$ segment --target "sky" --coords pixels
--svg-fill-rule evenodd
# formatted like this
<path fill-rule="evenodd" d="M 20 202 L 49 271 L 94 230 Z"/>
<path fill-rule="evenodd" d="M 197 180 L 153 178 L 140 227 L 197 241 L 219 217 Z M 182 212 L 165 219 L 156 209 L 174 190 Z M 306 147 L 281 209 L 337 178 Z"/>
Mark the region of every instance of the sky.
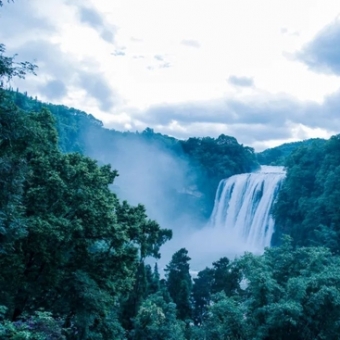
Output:
<path fill-rule="evenodd" d="M 17 54 L 17 61 L 26 60 L 38 65 L 37 76 L 29 76 L 23 81 L 12 81 L 11 86 L 43 101 L 70 106 L 90 113 L 102 121 L 106 127 L 118 130 L 143 131 L 147 126 L 159 132 L 183 139 L 190 137 L 217 136 L 223 133 L 237 138 L 240 143 L 253 147 L 258 151 L 287 142 L 316 137 L 327 138 L 340 132 L 340 4 L 337 0 L 145 0 L 15 0 L 13 4 L 5 2 L 0 11 L 0 42 L 5 43 L 8 55 Z"/>

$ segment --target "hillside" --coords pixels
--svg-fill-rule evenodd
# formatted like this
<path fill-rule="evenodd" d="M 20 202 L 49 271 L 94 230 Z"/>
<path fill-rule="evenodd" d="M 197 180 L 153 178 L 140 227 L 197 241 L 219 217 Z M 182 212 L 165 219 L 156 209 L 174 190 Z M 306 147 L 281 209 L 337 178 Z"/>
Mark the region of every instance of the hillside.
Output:
<path fill-rule="evenodd" d="M 119 175 L 113 189 L 120 197 L 136 204 L 141 203 L 145 204 L 150 214 L 162 222 L 172 220 L 180 212 L 176 219 L 186 216 L 195 215 L 197 221 L 206 221 L 210 214 L 213 206 L 215 194 L 219 181 L 232 175 L 251 171 L 257 168 L 258 164 L 253 149 L 239 144 L 235 138 L 223 135 L 215 139 L 210 137 L 200 138 L 193 137 L 186 140 L 180 140 L 154 132 L 150 127 L 141 132 L 121 132 L 105 128 L 101 122 L 88 113 L 61 105 L 55 105 L 41 102 L 17 91 L 10 91 L 10 96 L 18 107 L 28 112 L 38 111 L 45 107 L 55 117 L 59 140 L 58 145 L 63 152 L 78 152 L 96 159 L 102 164 L 110 163 L 114 169 L 118 170 Z M 167 207 L 166 211 L 158 206 L 160 201 Z"/>
<path fill-rule="evenodd" d="M 310 139 L 302 141 L 287 143 L 285 143 L 276 147 L 267 149 L 263 151 L 256 154 L 258 162 L 262 165 L 285 166 L 287 158 L 294 152 L 297 148 L 310 145 L 316 141 L 321 141 L 322 143 L 323 139 Z"/>
<path fill-rule="evenodd" d="M 328 140 L 314 140 L 309 143 L 298 148 L 289 156 L 286 162 L 287 176 L 283 186 L 279 194 L 277 202 L 274 207 L 274 212 L 276 223 L 276 233 L 274 241 L 276 244 L 283 233 L 291 236 L 294 244 L 299 246 L 320 245 L 329 247 L 332 251 L 338 253 L 340 245 L 340 218 L 338 197 L 339 199 L 340 141 L 339 135 L 335 135 Z"/>

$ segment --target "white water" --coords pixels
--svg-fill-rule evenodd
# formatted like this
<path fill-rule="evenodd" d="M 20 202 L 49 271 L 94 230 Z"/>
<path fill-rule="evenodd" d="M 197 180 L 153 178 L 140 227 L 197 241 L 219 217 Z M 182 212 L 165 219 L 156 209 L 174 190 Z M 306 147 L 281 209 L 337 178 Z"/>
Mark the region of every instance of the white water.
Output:
<path fill-rule="evenodd" d="M 187 249 L 191 258 L 191 268 L 197 271 L 201 270 L 220 258 L 226 256 L 230 259 L 243 255 L 246 250 L 258 254 L 263 253 L 264 248 L 269 246 L 274 229 L 274 222 L 270 214 L 271 207 L 276 198 L 281 183 L 285 176 L 284 167 L 273 167 L 263 166 L 259 172 L 237 175 L 221 181 L 217 190 L 214 208 L 209 223 L 202 229 L 191 228 L 187 229 L 183 228 L 175 233 L 172 241 L 165 244 L 162 248 L 169 255 L 183 247 Z M 164 268 L 170 259 L 162 257 L 159 268 Z"/>
<path fill-rule="evenodd" d="M 285 176 L 283 167 L 262 166 L 260 171 L 246 174 L 236 175 L 221 181 L 217 190 L 214 207 L 211 218 L 210 223 L 213 228 L 219 230 L 223 229 L 225 235 L 230 241 L 235 242 L 244 250 L 256 252 L 262 252 L 264 248 L 270 246 L 271 238 L 274 231 L 274 221 L 270 213 L 273 202 L 275 201 L 278 190 Z"/>

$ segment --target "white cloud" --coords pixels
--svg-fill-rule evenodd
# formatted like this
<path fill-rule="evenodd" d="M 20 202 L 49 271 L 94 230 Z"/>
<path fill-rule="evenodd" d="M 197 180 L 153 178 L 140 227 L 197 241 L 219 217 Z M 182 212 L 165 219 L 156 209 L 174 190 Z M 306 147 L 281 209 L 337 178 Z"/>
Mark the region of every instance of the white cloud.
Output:
<path fill-rule="evenodd" d="M 238 110 L 247 109 L 250 96 L 254 105 L 262 105 L 264 101 L 272 102 L 279 96 L 293 98 L 295 102 L 313 102 L 321 106 L 327 96 L 339 89 L 339 76 L 316 73 L 293 57 L 340 13 L 338 0 L 260 0 L 256 1 L 248 0 L 229 1 L 221 0 L 175 0 L 171 1 L 163 0 L 69 1 L 51 0 L 44 2 L 33 0 L 28 3 L 23 0 L 18 0 L 13 4 L 7 4 L 1 9 L 0 26 L 0 39 L 14 52 L 42 40 L 48 40 L 51 46 L 58 47 L 55 69 L 62 69 L 63 75 L 61 79 L 56 78 L 56 72 L 43 66 L 38 72 L 40 79 L 39 84 L 19 83 L 32 95 L 52 95 L 50 86 L 40 94 L 41 82 L 59 84 L 57 97 L 64 103 L 92 113 L 101 119 L 123 129 L 143 127 L 148 119 L 139 116 L 150 112 L 150 107 L 170 106 L 174 108 L 195 102 L 213 103 L 233 100 L 245 105 L 239 105 Z M 176 136 L 214 134 L 226 129 L 214 124 L 214 115 L 205 110 L 209 105 L 204 104 L 201 114 L 206 116 L 198 122 L 191 122 L 190 128 L 180 123 L 184 118 L 169 115 L 170 125 L 148 122 L 153 127 Z M 320 125 L 320 131 L 317 126 L 306 127 L 310 134 L 323 135 L 331 131 Z M 50 63 L 53 58 L 45 51 L 36 51 L 38 62 L 44 65 L 44 56 L 48 55 Z M 240 113 L 251 132 L 254 117 Z M 258 140 L 255 133 L 248 141 L 254 145 L 264 145 L 267 140 Z M 228 127 L 230 133 L 237 133 L 241 130 L 232 121 Z M 296 124 L 300 123 L 298 112 L 289 112 Z M 268 142 L 285 140 L 279 136 L 275 139 L 268 135 Z M 270 112 L 261 112 L 259 119 Z M 91 95 L 95 100 L 86 99 L 87 94 Z M 291 129 L 288 139 L 295 134 Z M 65 68 L 70 77 L 64 77 Z M 60 60 L 67 61 L 63 68 Z M 95 84 L 101 84 L 102 92 Z M 187 112 L 183 111 L 179 114 L 185 116 Z M 114 119 L 115 115 L 124 119 Z M 234 135 L 239 139 L 243 136 Z"/>

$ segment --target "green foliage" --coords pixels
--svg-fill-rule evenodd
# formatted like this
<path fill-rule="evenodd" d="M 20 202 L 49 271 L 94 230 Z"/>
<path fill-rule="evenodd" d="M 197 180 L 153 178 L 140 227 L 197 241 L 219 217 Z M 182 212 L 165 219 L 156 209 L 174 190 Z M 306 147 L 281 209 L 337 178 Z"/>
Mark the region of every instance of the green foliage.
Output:
<path fill-rule="evenodd" d="M 181 144 L 185 153 L 189 155 L 196 162 L 200 165 L 203 165 L 206 169 L 206 174 L 211 178 L 225 178 L 237 173 L 248 172 L 257 167 L 253 149 L 248 147 L 244 147 L 238 143 L 234 137 L 227 136 L 222 134 L 216 139 L 210 137 L 198 138 L 190 138 L 186 141 L 181 141 Z"/>
<path fill-rule="evenodd" d="M 134 285 L 122 302 L 122 307 L 120 312 L 122 323 L 126 329 L 131 329 L 132 325 L 132 320 L 136 315 L 138 309 L 143 301 L 151 291 L 150 285 L 158 283 L 153 282 L 151 267 L 145 265 L 145 257 L 152 256 L 156 258 L 160 258 L 160 246 L 172 237 L 172 231 L 167 229 L 160 229 L 160 227 L 155 221 L 147 220 L 144 206 L 140 205 L 133 207 L 129 206 L 125 200 L 123 203 L 117 205 L 116 210 L 119 224 L 125 227 L 128 232 L 129 239 L 138 249 L 139 264 L 136 268 L 134 275 Z"/>
<path fill-rule="evenodd" d="M 110 130 L 104 130 L 102 122 L 93 117 L 93 116 L 82 111 L 67 107 L 63 105 L 55 105 L 41 102 L 17 91 L 8 91 L 8 95 L 19 108 L 27 112 L 33 112 L 40 111 L 44 108 L 48 110 L 54 117 L 56 122 L 56 126 L 59 138 L 59 147 L 62 152 L 80 152 L 91 156 L 90 144 L 86 143 L 88 139 L 95 140 L 102 139 L 102 144 L 107 146 L 107 140 L 105 132 Z M 100 133 L 104 131 L 104 138 Z"/>
<path fill-rule="evenodd" d="M 262 258 L 249 255 L 240 260 L 240 264 L 243 269 L 247 283 L 246 294 L 251 298 L 246 301 L 248 310 L 249 321 L 257 338 L 262 339 L 267 338 L 284 339 L 299 338 L 310 339 L 321 338 L 333 339 L 335 332 L 339 332 L 337 320 L 338 312 L 331 316 L 329 310 L 337 310 L 340 296 L 339 273 L 335 268 L 339 265 L 339 258 L 332 257 L 329 251 L 323 248 L 299 248 L 293 251 L 288 239 L 280 248 L 268 249 Z"/>
<path fill-rule="evenodd" d="M 27 73 L 31 73 L 35 74 L 35 69 L 36 71 L 37 66 L 29 62 L 16 62 L 15 57 L 9 57 L 4 55 L 5 51 L 5 45 L 0 43 L 0 88 L 3 89 L 5 82 L 9 82 L 13 77 L 25 78 Z M 2 6 L 2 2 L 0 2 L 0 6 Z"/>
<path fill-rule="evenodd" d="M 173 206 L 170 215 L 176 215 L 179 210 L 184 214 L 194 214 L 199 219 L 208 219 L 212 210 L 215 194 L 219 181 L 232 175 L 250 171 L 256 169 L 258 165 L 253 149 L 239 145 L 235 138 L 223 135 L 215 139 L 210 137 L 200 138 L 193 138 L 183 141 L 155 132 L 148 127 L 142 133 L 126 132 L 121 132 L 104 128 L 102 122 L 94 118 L 91 114 L 61 105 L 54 105 L 40 102 L 16 91 L 10 91 L 9 94 L 15 103 L 22 109 L 29 112 L 38 111 L 45 107 L 55 117 L 59 140 L 59 147 L 64 152 L 80 152 L 105 163 L 110 159 L 115 167 L 120 167 L 115 156 L 142 145 L 147 149 L 161 151 L 186 165 L 187 170 L 185 174 L 186 186 L 185 190 L 170 192 L 166 194 L 174 195 Z"/>
<path fill-rule="evenodd" d="M 133 339 L 140 340 L 184 340 L 184 323 L 176 319 L 176 305 L 173 303 L 169 303 L 165 302 L 161 294 L 157 294 L 151 295 L 142 304 L 134 321 Z"/>
<path fill-rule="evenodd" d="M 149 287 L 148 287 L 151 294 L 154 294 L 160 291 L 161 285 L 160 280 L 160 276 L 157 263 L 155 263 L 154 270 L 148 280 Z M 151 272 L 151 268 L 150 266 L 150 270 Z"/>
<path fill-rule="evenodd" d="M 124 334 L 116 316 L 120 297 L 127 294 L 135 286 L 137 264 L 147 256 L 159 257 L 160 246 L 171 237 L 171 231 L 161 229 L 156 222 L 148 220 L 143 206 L 131 207 L 125 202 L 121 203 L 109 188 L 117 174 L 108 166 L 98 166 L 96 161 L 75 153 L 63 154 L 59 151 L 54 119 L 46 109 L 36 113 L 25 113 L 17 109 L 4 94 L 0 105 L 1 148 L 0 153 L 1 186 L 0 205 L 0 302 L 7 307 L 6 318 L 13 321 L 11 327 L 28 315 L 41 308 L 63 317 L 64 326 L 71 329 L 73 339 L 99 339 L 124 338 Z M 23 334 L 28 334 L 26 329 L 18 329 Z M 33 340 L 39 335 L 30 335 Z"/>
<path fill-rule="evenodd" d="M 213 274 L 212 293 L 218 293 L 223 291 L 227 296 L 237 293 L 240 289 L 239 285 L 241 278 L 241 274 L 238 267 L 233 264 L 235 263 L 230 263 L 229 258 L 223 257 L 218 261 L 213 263 Z"/>
<path fill-rule="evenodd" d="M 193 312 L 193 318 L 196 325 L 201 325 L 206 317 L 208 308 L 211 302 L 212 289 L 213 281 L 213 276 L 214 272 L 211 268 L 206 268 L 199 272 L 196 278 L 193 279 L 194 283 L 192 291 L 192 295 L 194 303 L 193 304 L 194 309 Z"/>
<path fill-rule="evenodd" d="M 179 141 L 182 147 L 184 152 L 187 156 L 192 164 L 196 167 L 199 179 L 197 183 L 199 190 L 205 194 L 205 199 L 202 205 L 206 210 L 201 213 L 206 216 L 210 214 L 212 209 L 215 195 L 218 184 L 222 179 L 229 177 L 233 175 L 252 171 L 258 168 L 259 166 L 253 149 L 239 144 L 235 138 L 222 134 L 216 139 L 210 137 L 198 138 L 193 137 L 185 141 Z"/>
<path fill-rule="evenodd" d="M 0 325 L 0 333 L 1 339 L 26 340 L 66 340 L 66 335 L 68 332 L 68 330 L 63 328 L 63 320 L 52 316 L 51 313 L 47 312 L 38 311 L 32 315 L 21 319 L 15 322 L 11 322 L 7 320 L 3 321 Z"/>
<path fill-rule="evenodd" d="M 148 221 L 144 205 L 139 205 L 135 207 L 128 206 L 128 202 L 124 201 L 116 207 L 116 211 L 119 224 L 124 226 L 128 229 L 129 237 L 139 248 L 139 257 L 143 262 L 147 256 L 152 256 L 156 258 L 160 258 L 160 254 L 159 252 L 160 248 L 166 241 L 171 239 L 172 235 L 172 231 L 167 229 L 160 229 L 160 226 L 155 221 L 149 220 Z"/>
<path fill-rule="evenodd" d="M 240 294 L 240 283 L 242 276 L 239 267 L 234 264 L 236 263 L 231 263 L 228 258 L 224 257 L 218 261 L 213 263 L 213 268 L 207 268 L 199 272 L 196 278 L 194 278 L 194 283 L 192 293 L 194 304 L 194 322 L 198 325 L 202 325 L 207 317 L 209 308 L 213 301 L 213 295 L 223 293 L 228 297 L 236 294 Z"/>
<path fill-rule="evenodd" d="M 251 338 L 248 330 L 249 326 L 244 317 L 246 310 L 243 306 L 237 303 L 234 299 L 226 297 L 225 293 L 217 293 L 214 297 L 213 303 L 209 309 L 209 314 L 206 322 L 202 328 L 202 332 L 205 336 L 206 339 L 213 340 L 236 339 L 240 340 L 242 339 L 246 340 Z"/>
<path fill-rule="evenodd" d="M 247 254 L 234 262 L 233 266 L 238 267 L 242 277 L 243 291 L 236 291 L 228 297 L 223 293 L 218 293 L 213 297 L 213 301 L 208 308 L 207 316 L 200 328 L 202 338 L 211 339 L 328 339 L 337 339 L 339 332 L 339 325 L 340 281 L 339 270 L 340 258 L 332 256 L 328 250 L 320 247 L 300 248 L 293 250 L 290 239 L 286 239 L 281 247 L 269 249 L 261 256 Z"/>
<path fill-rule="evenodd" d="M 130 330 L 133 328 L 133 319 L 137 314 L 138 310 L 143 302 L 151 292 L 150 288 L 152 277 L 151 269 L 150 266 L 144 264 L 144 261 L 141 260 L 136 270 L 134 284 L 133 288 L 129 292 L 127 297 L 123 297 L 121 302 L 120 315 L 121 322 L 125 329 Z"/>
<path fill-rule="evenodd" d="M 177 315 L 179 319 L 184 320 L 190 319 L 192 311 L 191 300 L 190 300 L 192 284 L 191 277 L 189 271 L 190 266 L 189 264 L 190 258 L 188 255 L 188 251 L 184 248 L 182 248 L 173 255 L 169 265 L 167 265 L 165 270 L 166 274 L 168 291 L 173 301 L 176 305 L 177 309 Z"/>
<path fill-rule="evenodd" d="M 27 108 L 30 112 L 23 112 L 13 103 L 13 99 L 26 106 L 27 102 L 19 93 L 7 92 L 2 89 L 5 80 L 9 80 L 13 77 L 23 77 L 28 71 L 34 71 L 34 66 L 28 63 L 15 63 L 14 58 L 3 56 L 4 46 L 0 45 L 0 52 L 0 220 L 0 297 L 2 322 L 0 329 L 2 338 L 27 339 L 124 339 L 126 335 L 117 318 L 118 303 L 122 296 L 128 294 L 139 281 L 135 274 L 147 256 L 159 257 L 160 246 L 171 237 L 171 230 L 162 230 L 156 222 L 148 220 L 143 206 L 131 207 L 125 202 L 121 204 L 109 188 L 118 173 L 107 166 L 98 166 L 96 161 L 76 153 L 62 154 L 59 149 L 55 120 L 49 112 L 36 103 Z M 50 312 L 35 312 L 43 309 Z"/>
<path fill-rule="evenodd" d="M 289 234 L 293 239 L 294 245 L 325 245 L 331 248 L 333 252 L 337 253 L 340 245 L 340 214 L 339 207 L 340 187 L 338 178 L 340 174 L 340 140 L 339 136 L 334 136 L 327 141 L 317 140 L 308 146 L 302 147 L 296 150 L 287 161 L 287 176 L 279 193 L 277 202 L 274 208 L 274 212 L 276 223 L 276 234 L 274 240 L 277 244 L 281 234 Z"/>
<path fill-rule="evenodd" d="M 310 139 L 302 141 L 287 143 L 285 143 L 279 146 L 272 148 L 270 148 L 256 154 L 257 160 L 261 165 L 284 166 L 286 165 L 287 160 L 293 152 L 297 149 L 301 147 L 307 147 L 316 142 L 321 143 L 325 141 L 321 139 Z"/>

